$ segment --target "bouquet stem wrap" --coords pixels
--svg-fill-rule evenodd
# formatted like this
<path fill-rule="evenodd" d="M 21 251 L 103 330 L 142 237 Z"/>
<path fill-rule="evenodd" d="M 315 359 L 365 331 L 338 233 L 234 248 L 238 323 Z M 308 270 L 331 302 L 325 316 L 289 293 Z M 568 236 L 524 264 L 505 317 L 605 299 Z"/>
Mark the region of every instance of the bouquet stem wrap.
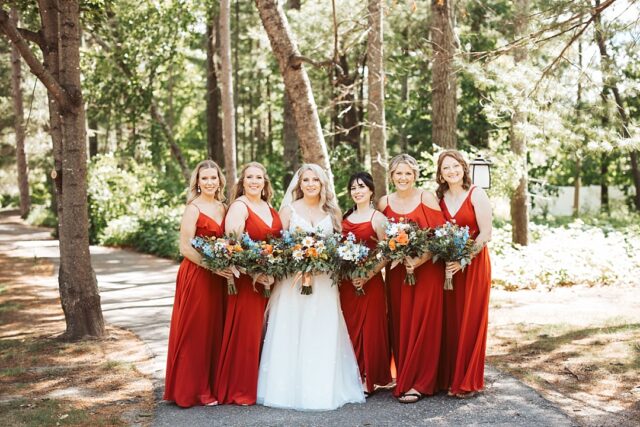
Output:
<path fill-rule="evenodd" d="M 445 279 L 444 286 L 444 290 L 453 290 L 453 283 L 452 279 L 453 277 L 453 273 L 447 270 L 445 273 Z"/>

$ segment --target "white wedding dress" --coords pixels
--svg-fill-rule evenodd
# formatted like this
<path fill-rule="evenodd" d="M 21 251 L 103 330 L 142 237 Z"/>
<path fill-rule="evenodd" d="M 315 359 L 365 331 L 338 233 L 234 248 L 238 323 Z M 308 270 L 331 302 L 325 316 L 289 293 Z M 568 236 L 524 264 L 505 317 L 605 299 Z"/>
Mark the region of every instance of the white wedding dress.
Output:
<path fill-rule="evenodd" d="M 312 295 L 300 294 L 300 283 L 293 285 L 294 277 L 288 277 L 275 286 L 269 301 L 267 329 L 260 362 L 257 396 L 257 402 L 266 406 L 302 410 L 333 410 L 347 403 L 361 403 L 365 401 L 357 363 L 341 309 L 338 288 L 327 274 L 314 275 Z M 333 233 L 331 219 L 327 215 L 315 228 L 292 209 L 289 230 L 300 228 L 306 231 L 315 231 L 319 229 L 324 234 Z"/>

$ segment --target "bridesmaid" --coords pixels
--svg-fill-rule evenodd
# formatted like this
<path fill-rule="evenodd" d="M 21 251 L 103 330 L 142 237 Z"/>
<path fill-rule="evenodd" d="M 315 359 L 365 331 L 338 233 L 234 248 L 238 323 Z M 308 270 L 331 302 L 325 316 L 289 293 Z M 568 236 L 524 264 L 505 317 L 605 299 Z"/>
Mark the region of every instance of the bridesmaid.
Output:
<path fill-rule="evenodd" d="M 242 274 L 236 281 L 237 294 L 227 296 L 226 314 L 221 356 L 218 365 L 217 397 L 222 404 L 252 405 L 256 403 L 259 362 L 264 315 L 267 301 L 262 295 L 261 291 L 254 286 L 252 278 Z M 246 231 L 253 240 L 263 240 L 272 235 L 279 235 L 282 227 L 278 213 L 270 206 L 273 190 L 265 166 L 256 162 L 251 162 L 244 166 L 240 173 L 240 177 L 232 192 L 232 201 L 225 220 L 226 232 L 239 235 Z M 263 286 L 271 285 L 267 277 L 259 277 L 257 282 Z"/>
<path fill-rule="evenodd" d="M 453 273 L 453 291 L 444 291 L 443 342 L 440 369 L 440 384 L 443 389 L 449 389 L 449 394 L 462 398 L 471 396 L 484 388 L 484 368 L 487 333 L 489 295 L 491 280 L 491 267 L 488 249 L 486 245 L 491 238 L 492 228 L 492 211 L 490 201 L 483 189 L 471 185 L 468 163 L 457 150 L 447 150 L 439 155 L 436 180 L 439 185 L 437 192 L 441 207 L 447 220 L 456 224 L 469 227 L 471 236 L 476 240 L 475 255 L 471 264 L 462 271 L 459 262 L 447 263 L 446 269 Z"/>
<path fill-rule="evenodd" d="M 358 363 L 365 393 L 367 396 L 374 392 L 376 385 L 385 386 L 391 382 L 389 337 L 384 283 L 380 271 L 385 263 L 381 263 L 367 278 L 357 279 L 343 282 L 340 287 L 340 300 L 347 327 Z M 375 189 L 372 176 L 366 172 L 359 172 L 351 175 L 347 187 L 355 205 L 344 214 L 342 223 L 343 235 L 353 233 L 358 241 L 366 242 L 367 246 L 372 249 L 376 248 L 377 241 L 384 238 L 384 226 L 386 219 L 383 214 L 373 208 L 372 201 Z M 363 287 L 365 294 L 357 297 L 355 290 Z"/>
<path fill-rule="evenodd" d="M 401 403 L 415 403 L 425 395 L 432 395 L 438 391 L 438 363 L 440 355 L 444 269 L 441 263 L 426 262 L 431 258 L 431 253 L 426 253 L 423 257 L 404 260 L 406 265 L 399 265 L 388 271 L 392 347 L 397 371 L 397 383 L 394 394 Z M 379 208 L 387 217 L 398 220 L 402 218 L 416 222 L 421 228 L 441 226 L 445 221 L 435 196 L 427 192 L 416 188 L 415 183 L 419 175 L 419 168 L 415 159 L 407 154 L 400 154 L 390 161 L 390 178 L 397 191 L 380 200 Z M 416 284 L 412 286 L 403 284 L 407 270 L 413 270 L 416 278 Z"/>
<path fill-rule="evenodd" d="M 222 343 L 224 291 L 226 282 L 223 278 L 231 277 L 231 273 L 225 270 L 214 273 L 202 267 L 202 257 L 191 245 L 191 241 L 194 236 L 222 236 L 221 224 L 225 213 L 225 207 L 222 203 L 225 183 L 224 175 L 218 165 L 209 159 L 199 163 L 191 175 L 187 205 L 181 222 L 179 247 L 184 259 L 181 264 L 177 276 L 175 297 L 170 327 L 165 384 L 164 400 L 174 401 L 180 407 L 190 407 L 196 405 L 212 405 L 217 404 L 215 389 L 217 382 L 215 371 Z"/>

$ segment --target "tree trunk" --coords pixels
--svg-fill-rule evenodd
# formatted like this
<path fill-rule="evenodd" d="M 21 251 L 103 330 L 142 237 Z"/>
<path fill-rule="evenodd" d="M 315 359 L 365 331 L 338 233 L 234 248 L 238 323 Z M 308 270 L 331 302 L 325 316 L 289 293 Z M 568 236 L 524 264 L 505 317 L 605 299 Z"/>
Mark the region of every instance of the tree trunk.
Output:
<path fill-rule="evenodd" d="M 0 10 L 2 28 L 20 52 L 32 71 L 47 87 L 50 98 L 50 111 L 54 112 L 51 118 L 52 125 L 57 121 L 58 127 L 52 135 L 56 165 L 54 174 L 58 187 L 60 259 L 59 282 L 60 297 L 67 327 L 64 337 L 68 339 L 77 339 L 87 336 L 98 337 L 104 335 L 104 326 L 97 283 L 90 259 L 88 232 L 86 126 L 80 81 L 80 52 L 79 4 L 77 0 L 58 2 L 50 0 L 40 0 L 40 6 L 45 63 L 45 68 L 36 60 L 34 55 L 21 37 L 16 35 L 15 26 L 7 23 L 4 11 Z"/>
<path fill-rule="evenodd" d="M 214 159 L 224 170 L 224 156 L 222 138 L 222 132 L 220 120 L 220 92 L 216 67 L 215 56 L 218 49 L 219 42 L 218 31 L 218 15 L 212 6 L 212 11 L 207 28 L 207 95 L 206 99 L 207 149 L 209 158 Z"/>
<path fill-rule="evenodd" d="M 338 135 L 338 141 L 343 142 L 352 147 L 356 154 L 359 161 L 361 161 L 361 154 L 360 139 L 361 123 L 358 116 L 358 112 L 355 94 L 356 89 L 355 84 L 358 74 L 358 68 L 356 64 L 353 74 L 350 74 L 348 59 L 346 54 L 339 55 L 340 69 L 336 69 L 336 82 L 337 96 L 334 101 L 337 107 L 336 124 Z"/>
<path fill-rule="evenodd" d="M 285 171 L 284 180 L 284 187 L 286 188 L 291 180 L 295 171 L 300 167 L 300 159 L 298 139 L 296 133 L 296 124 L 288 94 L 285 89 L 283 100 L 283 122 L 283 139 Z M 286 3 L 288 9 L 300 10 L 301 6 L 300 0 L 290 0 Z"/>
<path fill-rule="evenodd" d="M 617 81 L 613 71 L 614 65 L 613 61 L 607 52 L 605 36 L 602 26 L 600 13 L 595 16 L 594 22 L 595 26 L 595 36 L 601 57 L 602 68 L 604 87 L 613 94 L 616 105 L 616 110 L 620 119 L 620 127 L 619 131 L 623 138 L 630 138 L 629 127 L 629 116 L 625 108 L 624 101 L 619 91 Z M 632 150 L 630 154 L 632 178 L 636 191 L 634 198 L 634 203 L 636 210 L 640 211 L 640 171 L 638 163 L 638 151 Z M 596 7 L 600 6 L 600 0 L 595 0 Z"/>
<path fill-rule="evenodd" d="M 457 144 L 456 128 L 457 124 L 457 80 L 454 68 L 454 59 L 458 43 L 454 32 L 455 20 L 453 0 L 432 0 L 431 5 L 432 18 L 431 37 L 433 50 L 432 85 L 432 143 L 445 148 L 456 148 Z"/>
<path fill-rule="evenodd" d="M 600 196 L 601 206 L 601 213 L 610 213 L 609 197 L 608 172 L 609 160 L 607 153 L 601 153 L 601 164 L 600 171 L 601 175 L 600 180 L 600 186 L 601 192 Z"/>
<path fill-rule="evenodd" d="M 376 191 L 376 197 L 379 198 L 387 194 L 387 173 L 386 169 L 387 159 L 386 130 L 384 96 L 384 86 L 385 78 L 384 67 L 383 4 L 383 0 L 369 0 L 368 4 L 369 20 L 369 28 L 367 48 L 368 80 L 368 104 L 367 111 L 370 128 L 370 147 L 371 169 Z"/>
<path fill-rule="evenodd" d="M 580 215 L 580 198 L 581 184 L 582 162 L 581 158 L 582 154 L 580 149 L 575 149 L 576 159 L 575 165 L 574 186 L 573 215 L 577 219 Z M 582 107 L 582 85 L 580 80 L 578 80 L 577 89 L 577 96 L 576 113 L 577 123 L 581 123 Z M 578 63 L 579 69 L 582 69 L 583 64 L 582 45 L 581 40 L 578 43 Z"/>
<path fill-rule="evenodd" d="M 308 75 L 302 64 L 302 60 L 285 15 L 277 0 L 256 0 L 256 2 L 261 20 L 269 38 L 275 56 L 278 61 L 280 70 L 283 76 L 285 88 L 290 100 L 303 159 L 306 162 L 315 163 L 321 166 L 331 173 L 327 148 L 323 137 L 322 130 Z"/>
<path fill-rule="evenodd" d="M 236 120 L 234 106 L 234 94 L 232 78 L 231 55 L 230 12 L 230 0 L 220 0 L 220 50 L 221 72 L 221 96 L 223 115 L 222 127 L 223 131 L 224 159 L 226 177 L 229 188 L 236 182 L 237 169 L 236 162 Z"/>
<path fill-rule="evenodd" d="M 25 151 L 25 137 L 24 116 L 23 99 L 21 85 L 22 76 L 20 52 L 16 46 L 12 44 L 11 51 L 12 79 L 12 94 L 14 109 L 14 123 L 16 139 L 16 159 L 18 180 L 18 184 L 20 199 L 20 214 L 23 219 L 28 216 L 31 206 L 28 178 L 28 166 Z M 15 8 L 11 8 L 11 19 L 16 27 L 19 20 L 18 12 Z"/>
<path fill-rule="evenodd" d="M 527 159 L 527 146 L 525 137 L 518 128 L 527 121 L 525 114 L 522 112 L 517 104 L 512 115 L 510 134 L 511 149 L 518 159 L 519 165 L 519 183 L 511 197 L 512 242 L 526 246 L 529 240 L 529 232 L 528 228 L 529 218 L 528 182 Z M 517 37 L 526 33 L 528 25 L 529 0 L 518 0 L 516 3 L 515 31 Z M 527 52 L 526 47 L 519 47 L 514 50 L 514 59 L 517 64 L 527 60 Z"/>

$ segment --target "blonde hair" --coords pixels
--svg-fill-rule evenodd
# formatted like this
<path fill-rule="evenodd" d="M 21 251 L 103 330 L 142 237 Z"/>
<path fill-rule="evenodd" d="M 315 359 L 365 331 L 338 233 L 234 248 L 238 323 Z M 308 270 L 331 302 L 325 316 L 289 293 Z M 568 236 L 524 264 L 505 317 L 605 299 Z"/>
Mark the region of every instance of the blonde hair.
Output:
<path fill-rule="evenodd" d="M 262 171 L 264 179 L 265 184 L 261 194 L 261 199 L 265 201 L 270 204 L 271 200 L 273 196 L 273 189 L 268 173 L 266 169 L 261 163 L 257 162 L 249 162 L 243 166 L 239 174 L 239 178 L 237 182 L 234 186 L 231 192 L 231 202 L 232 202 L 244 194 L 244 182 L 245 174 L 246 170 L 252 167 L 258 168 Z"/>
<path fill-rule="evenodd" d="M 446 150 L 439 154 L 437 163 L 436 180 L 438 186 L 436 193 L 438 199 L 442 199 L 444 197 L 444 193 L 449 189 L 449 185 L 444 179 L 441 172 L 442 164 L 445 158 L 450 157 L 457 161 L 463 167 L 463 174 L 462 185 L 463 189 L 468 190 L 471 188 L 472 183 L 469 170 L 469 165 L 463 155 L 458 150 Z"/>
<path fill-rule="evenodd" d="M 197 164 L 190 177 L 187 199 L 187 205 L 200 196 L 199 186 L 198 183 L 201 170 L 211 168 L 217 170 L 218 179 L 220 184 L 215 194 L 215 199 L 221 202 L 225 200 L 224 192 L 226 183 L 225 177 L 219 165 L 212 160 L 204 160 Z"/>
<path fill-rule="evenodd" d="M 418 163 L 415 158 L 407 154 L 399 154 L 392 158 L 389 164 L 389 179 L 391 183 L 394 183 L 393 178 L 394 173 L 401 164 L 405 164 L 409 166 L 413 171 L 415 180 L 419 179 L 420 171 Z"/>
<path fill-rule="evenodd" d="M 298 185 L 292 190 L 292 202 L 299 199 L 303 198 L 304 194 L 301 188 L 302 176 L 306 171 L 312 171 L 320 180 L 321 185 L 320 198 L 320 206 L 323 211 L 330 215 L 334 230 L 341 231 L 342 227 L 341 220 L 341 212 L 334 193 L 331 188 L 331 183 L 327 174 L 319 165 L 310 163 L 305 163 L 297 170 Z"/>

